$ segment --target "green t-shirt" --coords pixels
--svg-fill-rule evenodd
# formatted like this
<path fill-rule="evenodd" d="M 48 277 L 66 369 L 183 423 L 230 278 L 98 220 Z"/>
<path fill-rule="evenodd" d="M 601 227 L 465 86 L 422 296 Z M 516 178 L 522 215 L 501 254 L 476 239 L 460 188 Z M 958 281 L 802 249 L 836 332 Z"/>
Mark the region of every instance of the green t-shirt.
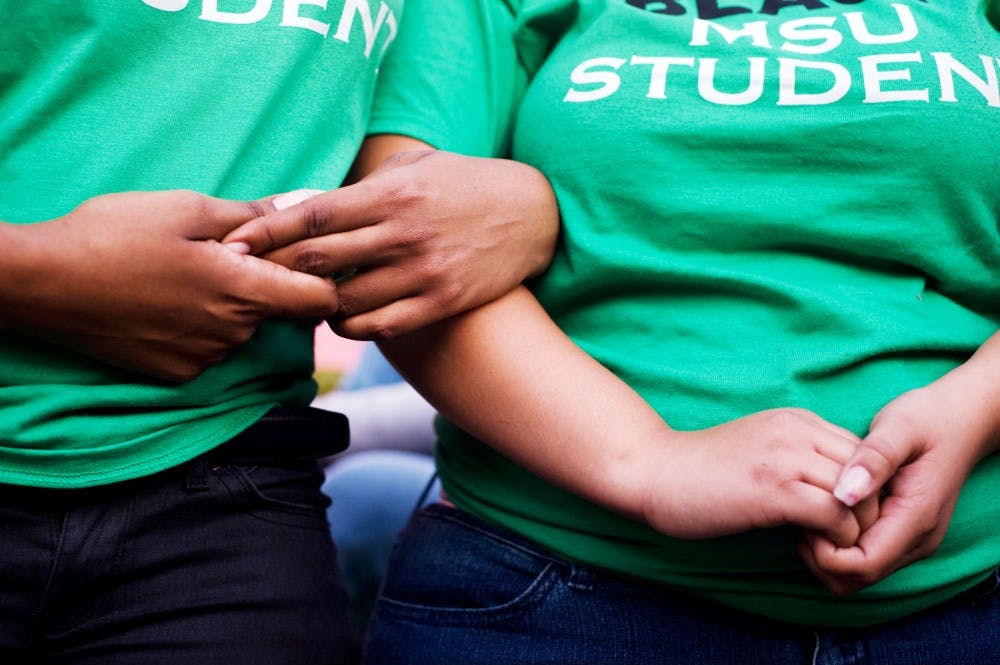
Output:
<path fill-rule="evenodd" d="M 965 359 L 1000 327 L 1000 177 L 997 142 L 1000 132 L 1000 36 L 996 5 L 981 0 L 649 2 L 635 0 L 524 0 L 518 37 L 523 60 L 535 70 L 516 121 L 513 155 L 541 169 L 553 182 L 564 222 L 563 242 L 550 270 L 534 289 L 545 308 L 576 343 L 632 386 L 677 430 L 701 429 L 773 407 L 802 407 L 863 436 L 877 410 L 902 392 L 932 382 Z M 795 553 L 796 531 L 787 527 L 698 542 L 668 538 L 551 486 L 445 423 L 437 460 L 449 499 L 467 510 L 519 532 L 572 559 L 676 587 L 750 611 L 792 622 L 838 625 L 872 624 L 917 611 L 973 585 L 1000 561 L 1000 455 L 977 466 L 963 490 L 945 540 L 935 554 L 848 598 L 832 596 L 806 570 Z"/>
<path fill-rule="evenodd" d="M 369 133 L 393 133 L 414 136 L 440 149 L 475 156 L 491 157 L 508 154 L 514 111 L 526 84 L 527 74 L 519 58 L 513 35 L 515 15 L 511 0 L 462 0 L 456 3 L 437 0 L 407 0 L 405 30 L 401 30 L 394 49 L 408 57 L 390 57 L 381 70 L 378 94 L 374 102 L 368 129 Z"/>
<path fill-rule="evenodd" d="M 4 56 L 0 60 L 0 220 L 27 224 L 63 215 L 88 197 L 115 191 L 187 188 L 221 197 L 245 200 L 301 187 L 328 189 L 340 184 L 363 138 L 378 79 L 379 131 L 406 133 L 440 147 L 492 155 L 507 130 L 491 125 L 506 112 L 494 87 L 513 85 L 512 73 L 490 85 L 471 74 L 488 68 L 486 41 L 467 48 L 468 72 L 431 91 L 417 74 L 417 55 L 443 61 L 463 42 L 455 36 L 447 43 L 424 31 L 450 29 L 460 34 L 485 35 L 485 13 L 511 21 L 510 11 L 496 12 L 477 2 L 453 9 L 432 0 L 406 0 L 385 0 L 331 0 L 324 2 L 173 0 L 1 2 Z M 0 333 L 0 483 L 76 488 L 136 477 L 176 465 L 232 437 L 276 404 L 307 404 L 312 397 L 312 322 L 274 322 L 264 324 L 247 345 L 191 382 L 171 386 L 111 368 L 77 353 L 21 335 Z M 419 116 L 452 99 L 468 100 L 464 114 L 480 123 L 466 131 L 460 114 L 436 120 Z M 489 28 L 507 36 L 496 52 L 514 52 L 508 24 Z"/>

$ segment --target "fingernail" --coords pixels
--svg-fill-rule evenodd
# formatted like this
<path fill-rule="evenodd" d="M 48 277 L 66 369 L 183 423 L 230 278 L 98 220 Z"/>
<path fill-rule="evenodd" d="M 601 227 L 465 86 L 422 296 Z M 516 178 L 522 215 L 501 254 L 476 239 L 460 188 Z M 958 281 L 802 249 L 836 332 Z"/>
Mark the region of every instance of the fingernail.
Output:
<path fill-rule="evenodd" d="M 835 497 L 847 506 L 854 506 L 864 494 L 868 491 L 872 481 L 871 474 L 863 467 L 857 466 L 848 470 L 841 478 L 834 489 L 833 493 Z"/>
<path fill-rule="evenodd" d="M 277 211 L 290 207 L 308 199 L 318 194 L 322 193 L 322 190 L 314 189 L 299 189 L 279 195 L 272 199 L 272 203 Z"/>
<path fill-rule="evenodd" d="M 246 255 L 250 253 L 250 247 L 248 243 L 242 242 L 230 242 L 228 243 L 224 243 L 224 247 L 239 254 Z"/>

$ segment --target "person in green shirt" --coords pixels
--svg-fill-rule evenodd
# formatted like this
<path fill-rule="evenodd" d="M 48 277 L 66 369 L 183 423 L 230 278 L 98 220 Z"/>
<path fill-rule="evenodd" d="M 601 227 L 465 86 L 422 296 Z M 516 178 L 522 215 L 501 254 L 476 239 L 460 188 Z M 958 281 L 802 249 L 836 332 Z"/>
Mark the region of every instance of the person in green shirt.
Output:
<path fill-rule="evenodd" d="M 508 137 L 503 87 L 518 84 L 511 74 L 451 76 L 447 85 L 429 89 L 418 74 L 452 57 L 484 58 L 492 30 L 483 21 L 484 4 L 468 3 L 457 10 L 421 0 L 220 3 L 213 0 L 142 0 L 121 4 L 64 1 L 4 6 L 4 57 L 0 62 L 0 257 L 6 278 L 0 292 L 0 523 L 5 545 L 0 561 L 0 661 L 23 663 L 341 663 L 354 658 L 316 460 L 347 445 L 344 417 L 311 409 L 313 329 L 325 317 L 356 337 L 408 329 L 489 300 L 545 266 L 557 228 L 555 215 L 517 219 L 492 202 L 511 190 L 452 191 L 455 174 L 481 173 L 485 182 L 514 169 L 520 199 L 550 199 L 548 183 L 531 168 L 498 160 L 410 152 L 386 161 L 388 155 L 432 145 L 486 157 L 502 152 Z M 352 226 L 338 237 L 344 260 L 320 278 L 251 256 L 224 237 L 243 223 L 298 201 L 297 189 L 335 189 L 347 178 L 359 181 L 350 187 Z M 414 132 L 413 103 L 427 113 L 455 98 L 496 100 L 433 114 Z M 386 121 L 358 157 L 375 103 L 401 120 Z M 423 196 L 443 195 L 431 214 L 405 195 L 418 175 Z M 425 31 L 441 22 L 442 14 L 460 28 L 450 39 L 429 39 Z M 351 282 L 334 285 L 329 275 L 353 273 Z M 495 262 L 507 268 L 502 274 L 479 270 Z"/>
<path fill-rule="evenodd" d="M 989 663 L 997 651 L 1000 447 L 1000 191 L 995 140 L 1000 133 L 1000 24 L 996 2 L 650 2 L 627 0 L 527 0 L 519 4 L 515 40 L 532 77 L 516 118 L 513 157 L 538 167 L 554 184 L 564 229 L 552 267 L 531 287 L 417 334 L 381 344 L 393 363 L 442 413 L 436 459 L 447 501 L 416 516 L 398 543 L 374 616 L 367 652 L 370 663 Z"/>

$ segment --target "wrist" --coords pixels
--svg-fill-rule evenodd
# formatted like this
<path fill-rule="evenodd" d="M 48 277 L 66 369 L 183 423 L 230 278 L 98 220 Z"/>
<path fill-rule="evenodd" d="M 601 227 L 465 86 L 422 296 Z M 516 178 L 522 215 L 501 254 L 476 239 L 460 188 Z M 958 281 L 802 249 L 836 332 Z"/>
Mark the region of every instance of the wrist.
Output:
<path fill-rule="evenodd" d="M 633 500 L 635 519 L 666 535 L 676 537 L 688 537 L 691 530 L 687 522 L 691 514 L 689 500 L 694 494 L 685 486 L 692 467 L 687 453 L 692 451 L 689 442 L 685 442 L 686 433 L 665 428 L 649 439 L 650 443 L 646 454 L 636 457 L 632 474 L 636 479 L 634 486 L 638 491 Z"/>
<path fill-rule="evenodd" d="M 931 394 L 931 404 L 947 404 L 951 406 L 951 415 L 956 426 L 968 430 L 977 444 L 972 452 L 972 465 L 1000 449 L 1000 383 L 997 371 L 991 371 L 986 362 L 976 363 L 970 361 L 953 370 L 938 380 L 923 389 Z"/>

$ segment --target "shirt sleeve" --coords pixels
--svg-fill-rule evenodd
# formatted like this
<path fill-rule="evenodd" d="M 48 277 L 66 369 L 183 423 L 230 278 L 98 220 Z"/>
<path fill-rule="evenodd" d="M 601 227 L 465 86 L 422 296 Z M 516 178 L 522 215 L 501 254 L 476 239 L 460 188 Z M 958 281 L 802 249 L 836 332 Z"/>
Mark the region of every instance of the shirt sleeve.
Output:
<path fill-rule="evenodd" d="M 407 0 L 396 39 L 381 66 L 368 129 L 369 134 L 403 134 L 423 141 L 439 149 L 475 156 L 504 156 L 508 150 L 514 115 L 528 79 L 515 47 L 516 0 Z"/>

